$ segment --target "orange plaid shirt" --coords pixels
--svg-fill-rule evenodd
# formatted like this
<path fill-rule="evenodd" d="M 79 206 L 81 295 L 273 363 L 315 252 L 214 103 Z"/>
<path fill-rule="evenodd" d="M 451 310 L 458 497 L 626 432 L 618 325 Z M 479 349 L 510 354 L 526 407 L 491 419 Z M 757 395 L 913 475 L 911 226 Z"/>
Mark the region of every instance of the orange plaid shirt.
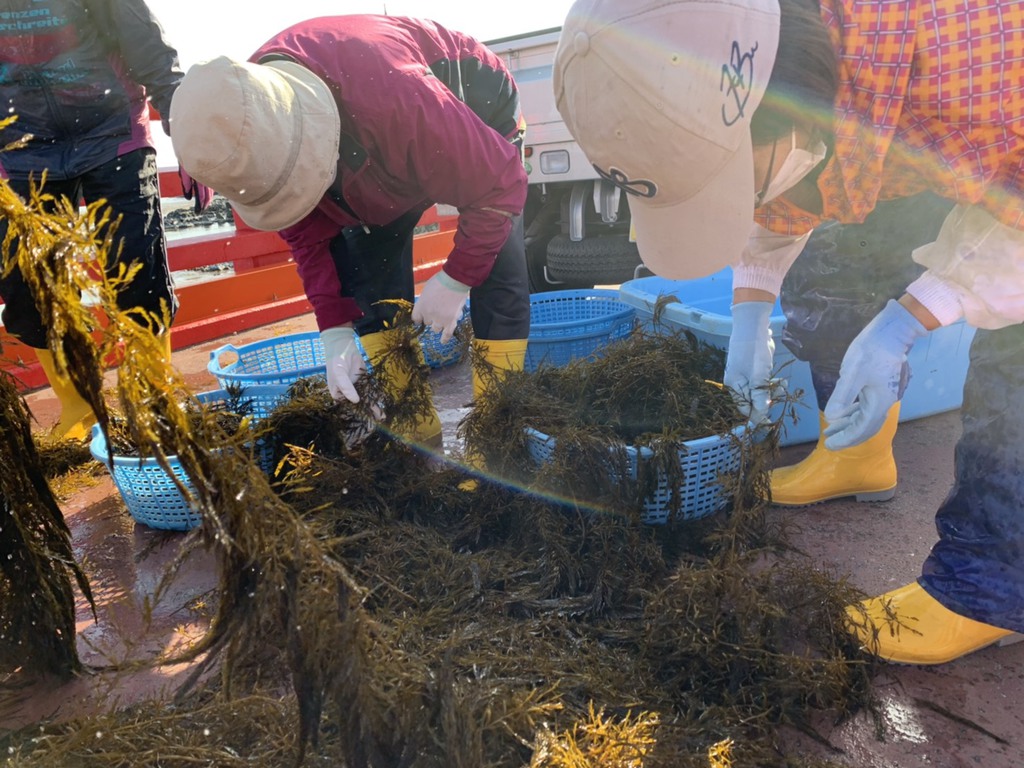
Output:
<path fill-rule="evenodd" d="M 834 106 L 835 151 L 818 180 L 823 202 L 822 217 L 816 217 L 779 198 L 757 211 L 756 222 L 774 232 L 793 235 L 806 233 L 821 220 L 837 220 L 845 223 L 862 222 L 880 200 L 900 198 L 928 190 L 963 204 L 977 204 L 1005 225 L 1024 231 L 1024 3 L 1020 0 L 821 0 L 821 12 L 840 57 L 840 84 Z"/>

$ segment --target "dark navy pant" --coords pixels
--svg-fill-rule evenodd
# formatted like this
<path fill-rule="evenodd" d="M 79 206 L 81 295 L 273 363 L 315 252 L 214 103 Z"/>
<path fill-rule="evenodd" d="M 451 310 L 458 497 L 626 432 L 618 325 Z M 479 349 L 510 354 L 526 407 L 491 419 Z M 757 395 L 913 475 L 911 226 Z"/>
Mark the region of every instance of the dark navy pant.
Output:
<path fill-rule="evenodd" d="M 387 299 L 403 299 L 410 302 L 414 300 L 413 247 L 414 229 L 422 213 L 422 208 L 409 212 L 386 226 L 347 228 L 331 241 L 331 252 L 342 287 L 342 295 L 354 298 L 364 316 L 353 323 L 358 334 L 364 335 L 380 331 L 392 320 L 396 311 L 395 305 L 380 302 Z M 529 332 L 530 302 L 522 220 L 522 216 L 516 216 L 509 237 L 497 256 L 490 274 L 483 284 L 470 290 L 470 312 L 475 337 L 484 340 L 527 339 Z"/>
<path fill-rule="evenodd" d="M 170 278 L 160 205 L 157 160 L 153 149 L 140 149 L 111 161 L 79 177 L 68 180 L 47 179 L 44 191 L 58 199 L 63 197 L 76 202 L 83 199 L 91 204 L 105 198 L 111 209 L 113 218 L 122 217 L 116 229 L 115 248 L 108 256 L 106 272 L 115 277 L 121 265 L 142 265 L 134 279 L 120 290 L 117 300 L 121 310 L 140 308 L 147 314 L 133 313 L 133 318 L 157 332 L 162 330 L 165 310 L 169 312 L 168 324 L 177 309 Z M 46 348 L 46 319 L 42 318 L 19 270 L 14 270 L 7 278 L 0 278 L 0 295 L 5 303 L 2 319 L 7 331 L 29 346 L 39 349 Z M 27 200 L 29 189 L 28 180 L 10 179 L 9 187 Z M 6 232 L 6 221 L 0 221 L 0 239 Z"/>
<path fill-rule="evenodd" d="M 1024 326 L 1016 325 L 994 331 L 978 330 L 973 339 L 961 413 L 963 432 L 956 446 L 953 488 L 935 515 L 939 539 L 924 564 L 919 582 L 930 594 L 954 612 L 985 623 L 1024 632 Z M 780 298 L 787 320 L 782 340 L 798 359 L 809 361 L 819 408 L 823 410 L 838 378 L 839 366 L 850 342 L 890 298 L 897 298 L 922 269 L 910 260 L 911 250 L 934 239 L 951 204 L 928 193 L 905 199 L 880 203 L 863 224 L 824 224 L 814 232 L 784 281 Z"/>
<path fill-rule="evenodd" d="M 936 523 L 939 538 L 923 567 L 920 583 L 931 595 L 955 612 L 985 623 L 1024 633 L 1024 325 L 1016 325 L 994 331 L 978 330 L 972 343 L 962 409 L 962 434 L 955 448 L 954 487 L 937 512 Z"/>

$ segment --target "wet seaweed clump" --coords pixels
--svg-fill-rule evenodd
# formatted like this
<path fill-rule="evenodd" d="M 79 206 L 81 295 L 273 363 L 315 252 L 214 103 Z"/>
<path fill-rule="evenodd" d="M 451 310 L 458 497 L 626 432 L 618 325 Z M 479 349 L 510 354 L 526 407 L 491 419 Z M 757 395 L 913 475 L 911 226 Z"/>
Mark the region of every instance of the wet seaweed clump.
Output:
<path fill-rule="evenodd" d="M 761 427 L 758 446 L 722 381 L 723 353 L 686 332 L 656 333 L 637 328 L 632 335 L 607 347 L 597 359 L 580 359 L 561 367 L 540 366 L 536 372 L 515 372 L 495 382 L 487 398 L 477 404 L 461 426 L 469 452 L 483 457 L 489 469 L 546 492 L 635 515 L 657 489 L 683 489 L 693 482 L 686 477 L 685 462 L 689 442 L 720 436 L 737 454 L 743 454 L 743 473 L 756 478 L 759 464 L 767 459 L 772 426 Z M 683 493 L 671 491 L 667 503 L 673 516 L 679 512 Z M 738 486 L 734 475 L 717 478 L 732 495 Z"/>
<path fill-rule="evenodd" d="M 228 445 L 252 445 L 255 440 L 263 438 L 267 433 L 267 428 L 258 422 L 254 400 L 247 396 L 246 387 L 242 384 L 231 382 L 224 387 L 222 397 L 201 399 L 184 392 L 179 405 L 188 421 L 190 429 L 197 434 L 210 433 L 208 439 L 222 440 L 229 437 Z M 115 408 L 111 408 L 111 415 L 105 439 L 113 455 L 125 457 L 146 456 L 146 440 L 138 434 L 131 421 Z M 169 428 L 170 424 L 164 424 L 162 428 Z"/>
<path fill-rule="evenodd" d="M 0 372 L 0 683 L 19 673 L 29 676 L 44 674 L 67 678 L 81 671 L 82 665 L 76 648 L 75 587 L 93 605 L 91 590 L 85 575 L 73 556 L 70 531 L 48 481 L 54 467 L 48 467 L 31 436 L 29 410 L 9 374 Z"/>

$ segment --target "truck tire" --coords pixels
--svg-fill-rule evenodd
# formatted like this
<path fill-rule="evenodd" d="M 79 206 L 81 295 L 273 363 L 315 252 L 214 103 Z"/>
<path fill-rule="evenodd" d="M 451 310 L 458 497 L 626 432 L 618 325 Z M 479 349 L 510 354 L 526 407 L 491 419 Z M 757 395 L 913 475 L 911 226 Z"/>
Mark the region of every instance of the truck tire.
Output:
<path fill-rule="evenodd" d="M 553 279 L 573 284 L 618 284 L 633 279 L 637 267 L 642 264 L 636 244 L 629 241 L 628 236 L 624 234 L 589 238 L 574 243 L 567 235 L 557 235 L 550 240 L 547 250 L 548 272 Z"/>

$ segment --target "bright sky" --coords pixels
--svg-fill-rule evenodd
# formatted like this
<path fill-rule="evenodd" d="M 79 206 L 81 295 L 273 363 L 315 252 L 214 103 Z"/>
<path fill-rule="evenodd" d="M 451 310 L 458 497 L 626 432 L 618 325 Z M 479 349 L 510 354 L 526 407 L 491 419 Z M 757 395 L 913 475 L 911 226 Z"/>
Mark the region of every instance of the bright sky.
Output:
<path fill-rule="evenodd" d="M 279 30 L 304 19 L 320 16 L 356 13 L 384 13 L 429 18 L 453 29 L 487 40 L 561 25 L 572 0 L 519 0 L 515 2 L 499 3 L 477 0 L 257 0 L 146 0 L 163 26 L 169 42 L 178 49 L 183 67 L 221 54 L 245 59 L 261 44 Z"/>

